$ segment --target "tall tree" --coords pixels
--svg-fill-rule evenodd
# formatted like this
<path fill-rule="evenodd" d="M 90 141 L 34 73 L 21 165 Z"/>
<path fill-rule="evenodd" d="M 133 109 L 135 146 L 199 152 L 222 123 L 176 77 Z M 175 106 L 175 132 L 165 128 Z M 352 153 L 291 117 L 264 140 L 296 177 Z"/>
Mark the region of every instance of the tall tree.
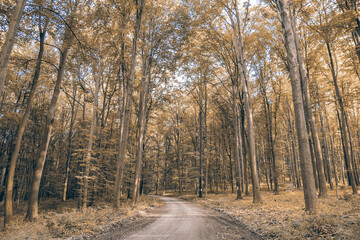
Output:
<path fill-rule="evenodd" d="M 120 141 L 118 150 L 117 163 L 117 168 L 115 184 L 114 195 L 114 208 L 118 209 L 120 205 L 120 188 L 122 183 L 124 166 L 126 154 L 128 137 L 129 128 L 131 112 L 132 97 L 133 93 L 135 77 L 135 72 L 137 52 L 137 43 L 139 35 L 141 24 L 141 20 L 143 11 L 145 4 L 145 0 L 136 0 L 136 19 L 134 27 L 134 34 L 132 44 L 131 56 L 130 75 L 126 82 L 126 89 L 124 89 L 124 99 L 122 111 L 122 116 L 120 130 Z"/>
<path fill-rule="evenodd" d="M 152 39 L 153 35 L 150 31 L 149 35 L 151 36 L 150 39 L 143 40 L 147 41 L 146 53 L 143 58 L 142 74 L 141 83 L 141 88 L 139 104 L 138 123 L 138 135 L 136 151 L 136 155 L 135 174 L 133 187 L 132 194 L 132 204 L 134 205 L 136 202 L 139 190 L 142 164 L 144 141 L 145 133 L 146 115 L 146 111 L 148 100 L 149 90 L 151 78 L 151 72 L 153 44 L 154 39 Z"/>
<path fill-rule="evenodd" d="M 91 159 L 93 147 L 93 141 L 95 132 L 96 124 L 96 118 L 98 110 L 99 101 L 99 97 L 100 79 L 101 78 L 100 74 L 99 69 L 101 66 L 101 59 L 97 59 L 93 65 L 93 76 L 95 84 L 94 93 L 94 100 L 92 108 L 91 118 L 91 122 L 87 146 L 85 160 L 85 169 L 83 179 L 83 199 L 82 208 L 83 212 L 86 212 L 87 208 L 88 201 L 89 181 L 90 177 Z"/>
<path fill-rule="evenodd" d="M 323 164 L 323 160 L 320 142 L 314 116 L 313 117 L 312 102 L 310 97 L 309 82 L 308 75 L 306 72 L 305 64 L 303 58 L 303 54 L 300 43 L 297 31 L 297 22 L 295 16 L 292 16 L 293 29 L 294 37 L 296 48 L 298 64 L 299 64 L 299 71 L 301 79 L 302 89 L 303 89 L 305 102 L 304 106 L 306 110 L 306 115 L 309 125 L 314 146 L 314 150 L 316 159 L 316 166 L 319 185 L 319 197 L 323 198 L 327 198 L 327 189 L 325 176 Z"/>
<path fill-rule="evenodd" d="M 304 107 L 301 91 L 301 82 L 299 70 L 299 66 L 294 35 L 292 27 L 292 23 L 289 8 L 288 0 L 279 0 L 278 5 L 281 16 L 281 21 L 285 40 L 285 44 L 290 72 L 295 118 L 299 147 L 302 178 L 304 189 L 305 207 L 305 211 L 316 213 L 317 206 L 316 193 L 314 178 L 312 171 L 311 158 L 306 127 Z"/>
<path fill-rule="evenodd" d="M 57 77 L 54 88 L 52 97 L 48 108 L 45 122 L 42 133 L 39 153 L 37 158 L 34 172 L 32 177 L 31 184 L 29 202 L 26 218 L 31 221 L 38 218 L 38 204 L 39 192 L 40 184 L 47 152 L 49 144 L 51 133 L 54 122 L 55 112 L 58 99 L 59 98 L 61 85 L 64 75 L 68 54 L 71 47 L 74 36 L 71 27 L 73 26 L 76 12 L 77 10 L 77 4 L 73 5 L 71 11 L 71 12 L 67 20 L 67 24 L 65 30 L 63 38 L 62 48 L 60 52 L 60 57 L 58 69 Z"/>
<path fill-rule="evenodd" d="M 11 157 L 9 169 L 7 179 L 7 185 L 5 203 L 5 207 L 4 222 L 5 226 L 10 224 L 11 222 L 13 208 L 12 204 L 13 200 L 13 190 L 15 170 L 16 164 L 19 154 L 22 140 L 33 103 L 35 97 L 36 91 L 38 84 L 41 70 L 41 66 L 44 53 L 45 37 L 48 23 L 49 22 L 47 17 L 45 21 L 44 27 L 42 27 L 41 20 L 42 17 L 40 13 L 39 18 L 39 51 L 31 88 L 27 102 L 27 104 L 24 115 L 22 117 L 18 128 L 18 132 L 15 147 Z"/>
<path fill-rule="evenodd" d="M 240 79 L 240 84 L 244 98 L 245 107 L 247 119 L 248 128 L 249 144 L 249 159 L 251 171 L 251 175 L 253 194 L 253 202 L 257 203 L 261 202 L 260 188 L 258 175 L 257 170 L 256 154 L 255 145 L 255 138 L 253 118 L 250 96 L 249 87 L 249 77 L 246 65 L 244 54 L 244 49 L 242 41 L 242 35 L 240 25 L 240 19 L 238 9 L 238 4 L 237 0 L 235 0 L 234 7 L 236 9 L 229 9 L 229 15 L 231 22 L 231 26 L 233 30 L 234 44 L 236 59 L 239 71 Z M 234 18 L 234 14 L 235 16 L 235 21 Z M 235 14 L 233 13 L 235 10 Z"/>

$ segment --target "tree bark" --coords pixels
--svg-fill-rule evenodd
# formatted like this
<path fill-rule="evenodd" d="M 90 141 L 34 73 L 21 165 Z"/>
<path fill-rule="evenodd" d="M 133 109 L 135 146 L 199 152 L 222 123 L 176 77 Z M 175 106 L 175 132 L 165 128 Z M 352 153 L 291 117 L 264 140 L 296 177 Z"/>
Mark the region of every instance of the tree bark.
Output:
<path fill-rule="evenodd" d="M 137 2 L 136 21 L 134 28 L 134 34 L 131 55 L 130 76 L 127 80 L 127 85 L 125 90 L 124 88 L 124 99 L 122 111 L 122 116 L 120 130 L 119 146 L 117 158 L 117 168 L 115 184 L 114 197 L 114 207 L 117 211 L 120 206 L 120 190 L 122 182 L 125 159 L 130 121 L 131 113 L 132 97 L 134 85 L 137 50 L 137 42 L 140 30 L 141 24 L 141 18 L 143 10 L 145 4 L 145 0 L 141 0 Z"/>
<path fill-rule="evenodd" d="M 247 137 L 245 129 L 245 113 L 242 104 L 242 107 L 240 111 L 241 113 L 241 132 L 242 140 L 243 158 L 244 162 L 243 167 L 243 172 L 245 187 L 245 193 L 244 191 L 245 196 L 249 196 L 250 195 L 249 193 L 248 174 L 248 153 L 247 155 L 248 149 L 248 144 Z"/>
<path fill-rule="evenodd" d="M 146 112 L 145 113 L 148 100 L 149 88 L 150 81 L 151 77 L 150 75 L 151 67 L 151 59 L 152 57 L 150 52 L 144 59 L 143 72 L 143 77 L 141 81 L 141 89 L 139 106 L 138 125 L 138 139 L 137 144 L 136 155 L 135 174 L 133 187 L 132 192 L 132 205 L 134 206 L 136 203 L 139 189 L 141 172 L 142 166 L 142 156 L 145 132 Z M 151 52 L 151 48 L 149 51 Z"/>
<path fill-rule="evenodd" d="M 260 74 L 261 76 L 261 86 L 263 94 L 264 110 L 266 120 L 265 123 L 266 128 L 267 132 L 267 139 L 271 154 L 271 157 L 269 157 L 272 174 L 274 185 L 274 192 L 276 196 L 279 192 L 278 179 L 278 174 L 276 164 L 275 147 L 272 128 L 272 114 L 269 100 L 266 93 L 266 86 L 264 86 L 265 82 L 264 76 L 262 72 L 262 70 Z M 265 155 L 264 153 L 264 158 L 266 158 Z"/>
<path fill-rule="evenodd" d="M 297 154 L 296 148 L 294 136 L 295 134 L 293 130 L 293 126 L 292 121 L 290 118 L 290 111 L 289 113 L 288 123 L 289 129 L 289 133 L 291 140 L 291 147 L 293 159 L 296 182 L 296 188 L 299 189 L 300 189 L 301 185 L 301 182 L 300 177 L 298 171 L 297 156 L 296 152 Z"/>
<path fill-rule="evenodd" d="M 51 132 L 54 121 L 56 106 L 60 93 L 60 89 L 64 74 L 65 70 L 65 65 L 68 53 L 71 46 L 72 41 L 73 37 L 71 30 L 67 27 L 66 27 L 63 40 L 63 47 L 60 53 L 60 59 L 58 71 L 57 78 L 54 89 L 50 104 L 47 111 L 46 120 L 43 130 L 41 139 L 40 148 L 36 164 L 31 183 L 30 192 L 29 204 L 26 217 L 27 220 L 31 221 L 38 218 L 38 201 L 40 184 L 44 165 L 51 134 Z M 73 23 L 74 13 L 72 13 L 69 18 L 69 24 L 71 27 Z M 72 10 L 75 11 L 75 9 Z"/>
<path fill-rule="evenodd" d="M 328 194 L 327 193 L 327 189 L 324 169 L 323 165 L 323 161 L 320 141 L 318 136 L 318 132 L 315 124 L 315 120 L 312 109 L 312 105 L 309 88 L 308 81 L 308 75 L 306 74 L 305 63 L 304 65 L 303 55 L 298 36 L 296 29 L 297 29 L 296 19 L 293 17 L 293 31 L 295 42 L 297 54 L 297 58 L 299 66 L 299 71 L 304 94 L 306 114 L 307 119 L 311 133 L 311 136 L 313 141 L 314 151 L 316 159 L 316 164 L 317 174 L 319 186 L 319 198 L 327 198 Z"/>
<path fill-rule="evenodd" d="M 238 87 L 233 82 L 233 91 L 232 95 L 233 99 L 233 121 L 234 131 L 235 151 L 235 157 L 236 175 L 236 179 L 237 195 L 236 199 L 242 199 L 242 195 L 240 186 L 241 176 L 240 157 L 242 157 L 242 152 L 241 147 L 242 149 L 240 132 L 239 113 L 238 104 L 236 100 L 238 95 Z"/>
<path fill-rule="evenodd" d="M 13 214 L 13 209 L 12 205 L 13 201 L 13 194 L 14 178 L 17 159 L 20 151 L 22 140 L 25 130 L 27 123 L 28 118 L 30 114 L 35 96 L 36 91 L 41 70 L 41 65 L 44 52 L 44 47 L 46 31 L 47 24 L 48 22 L 46 21 L 44 29 L 41 29 L 40 22 L 39 23 L 40 43 L 39 47 L 39 51 L 32 84 L 29 95 L 25 112 L 21 119 L 19 126 L 15 147 L 11 159 L 7 179 L 7 186 L 6 191 L 5 206 L 4 223 L 5 227 L 11 223 L 11 219 Z"/>
<path fill-rule="evenodd" d="M 339 119 L 341 135 L 343 140 L 344 157 L 346 165 L 349 178 L 349 182 L 352 187 L 353 194 L 357 194 L 357 188 L 355 180 L 355 178 L 352 166 L 352 161 L 351 152 L 349 144 L 349 141 L 346 128 L 347 120 L 346 112 L 344 106 L 342 97 L 338 86 L 337 77 L 335 70 L 335 67 L 333 59 L 332 54 L 330 43 L 326 42 L 327 49 L 330 62 L 331 71 L 336 95 L 336 99 L 340 108 L 341 117 Z"/>
<path fill-rule="evenodd" d="M 67 192 L 69 179 L 70 171 L 70 166 L 72 150 L 72 140 L 73 128 L 75 120 L 75 115 L 77 111 L 78 107 L 78 104 L 76 109 L 75 111 L 76 95 L 77 91 L 77 87 L 74 83 L 74 92 L 73 100 L 71 104 L 71 113 L 68 139 L 68 148 L 66 160 L 65 173 L 65 177 L 63 193 L 63 201 L 66 201 L 67 197 Z"/>
<path fill-rule="evenodd" d="M 182 180 L 181 161 L 181 153 L 180 149 L 181 141 L 180 120 L 179 113 L 176 113 L 176 131 L 175 135 L 176 149 L 177 160 L 178 176 L 179 194 L 182 195 Z"/>
<path fill-rule="evenodd" d="M 202 128 L 203 123 L 202 114 L 203 114 L 202 110 L 202 106 L 200 104 L 199 111 L 199 189 L 198 194 L 199 198 L 202 198 L 203 194 L 202 183 L 202 176 L 203 154 L 203 137 Z"/>
<path fill-rule="evenodd" d="M 284 36 L 288 62 L 289 65 L 291 82 L 296 125 L 299 147 L 303 183 L 304 189 L 305 207 L 305 211 L 313 213 L 316 213 L 317 204 L 315 187 L 313 174 L 312 173 L 312 169 L 310 151 L 308 141 L 308 135 L 306 129 L 306 123 L 302 96 L 301 92 L 301 81 L 299 71 L 299 66 L 297 56 L 296 46 L 294 36 L 292 29 L 291 18 L 289 12 L 288 0 L 279 0 L 279 6 L 281 15 L 281 19 Z"/>
<path fill-rule="evenodd" d="M 94 134 L 96 126 L 96 119 L 98 108 L 99 97 L 100 77 L 99 67 L 100 61 L 98 61 L 94 64 L 93 69 L 93 76 L 95 81 L 94 102 L 92 108 L 91 127 L 90 125 L 89 135 L 86 152 L 85 163 L 85 169 L 83 179 L 84 183 L 83 190 L 83 194 L 82 211 L 86 213 L 88 202 L 89 181 L 91 162 L 91 160 L 93 145 Z"/>
<path fill-rule="evenodd" d="M 257 203 L 261 202 L 260 188 L 259 184 L 259 180 L 257 170 L 256 156 L 255 145 L 255 136 L 254 132 L 252 110 L 250 101 L 249 85 L 248 75 L 246 65 L 244 54 L 244 50 L 242 44 L 242 37 L 240 29 L 240 23 L 238 10 L 237 1 L 235 1 L 235 10 L 236 22 L 233 20 L 232 13 L 230 13 L 230 18 L 233 31 L 234 43 L 235 52 L 237 61 L 237 65 L 240 73 L 240 85 L 244 96 L 245 108 L 247 117 L 249 140 L 249 159 L 252 176 L 253 203 Z"/>

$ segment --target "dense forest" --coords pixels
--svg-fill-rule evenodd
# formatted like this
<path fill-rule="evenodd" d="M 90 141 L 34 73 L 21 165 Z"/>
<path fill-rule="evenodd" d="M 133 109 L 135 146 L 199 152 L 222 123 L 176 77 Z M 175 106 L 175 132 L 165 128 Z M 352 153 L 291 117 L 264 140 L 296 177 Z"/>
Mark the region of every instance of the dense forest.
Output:
<path fill-rule="evenodd" d="M 217 0 L 94 0 L 3 0 L 0 11 L 0 201 L 4 202 L 4 225 L 12 224 L 13 208 L 25 203 L 27 210 L 23 215 L 29 221 L 37 220 L 39 205 L 48 198 L 75 202 L 84 213 L 100 199 L 110 203 L 117 210 L 127 198 L 134 207 L 143 194 L 190 193 L 204 199 L 211 193 L 234 192 L 238 200 L 250 195 L 254 203 L 262 203 L 263 192 L 271 192 L 275 195 L 289 187 L 303 191 L 305 212 L 316 214 L 319 199 L 326 199 L 333 188 L 337 196 L 341 186 L 356 194 L 359 183 L 360 159 L 360 9 L 359 0 L 269 0 L 257 1 Z"/>

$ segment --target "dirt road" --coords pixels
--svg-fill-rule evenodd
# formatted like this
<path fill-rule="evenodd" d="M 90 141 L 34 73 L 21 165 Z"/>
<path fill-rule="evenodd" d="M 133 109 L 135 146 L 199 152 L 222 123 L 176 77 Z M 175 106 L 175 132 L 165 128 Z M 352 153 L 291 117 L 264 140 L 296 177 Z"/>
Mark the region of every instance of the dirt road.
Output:
<path fill-rule="evenodd" d="M 114 229 L 97 238 L 98 239 L 115 239 L 138 240 L 161 240 L 165 239 L 180 240 L 193 240 L 244 239 L 261 239 L 258 235 L 250 231 L 243 225 L 226 214 L 204 209 L 196 206 L 188 202 L 174 198 L 164 197 L 160 197 L 165 203 L 164 209 L 155 213 L 150 214 L 143 219 L 128 225 L 121 226 L 117 229 Z"/>

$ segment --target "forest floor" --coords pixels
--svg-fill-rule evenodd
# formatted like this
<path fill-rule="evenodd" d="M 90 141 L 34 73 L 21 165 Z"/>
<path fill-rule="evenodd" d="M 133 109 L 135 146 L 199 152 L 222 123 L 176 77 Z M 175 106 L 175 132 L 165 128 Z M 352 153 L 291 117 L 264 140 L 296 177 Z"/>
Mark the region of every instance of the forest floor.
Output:
<path fill-rule="evenodd" d="M 136 206 L 136 208 L 132 208 L 130 201 L 124 201 L 118 212 L 114 212 L 111 204 L 98 201 L 92 206 L 88 207 L 87 212 L 83 213 L 77 206 L 76 202 L 69 200 L 65 202 L 58 200 L 48 200 L 40 202 L 39 219 L 35 222 L 26 222 L 24 218 L 26 211 L 26 204 L 24 203 L 19 205 L 14 212 L 14 220 L 12 225 L 4 231 L 3 226 L 3 203 L 0 203 L 0 239 L 14 240 L 27 239 L 91 239 L 102 232 L 117 228 L 120 226 L 129 226 L 134 222 L 138 223 L 142 221 L 147 212 L 157 209 L 163 206 L 163 202 L 156 198 L 148 196 L 142 196 Z"/>
<path fill-rule="evenodd" d="M 252 204 L 252 196 L 245 196 L 240 200 L 235 200 L 236 194 L 230 193 L 208 194 L 207 198 L 197 198 L 193 193 L 176 197 L 185 199 L 214 212 L 211 216 L 222 216 L 222 219 L 229 219 L 224 226 L 229 226 L 228 222 L 257 234 L 265 239 L 357 239 L 360 235 L 360 195 L 351 195 L 351 189 L 346 186 L 340 186 L 337 198 L 335 190 L 329 190 L 329 198 L 319 200 L 317 215 L 308 215 L 304 210 L 303 192 L 288 185 L 280 191 L 279 196 L 267 191 L 262 191 L 262 204 Z M 3 203 L 0 203 L 0 239 L 66 239 L 70 240 L 81 239 L 91 239 L 106 233 L 127 234 L 131 232 L 136 232 L 149 225 L 161 216 L 164 209 L 163 200 L 149 196 L 142 196 L 136 208 L 132 208 L 129 201 L 123 203 L 119 212 L 113 212 L 112 206 L 108 203 L 98 201 L 84 214 L 77 207 L 77 203 L 72 201 L 62 202 L 58 200 L 41 201 L 39 219 L 35 222 L 27 222 L 23 220 L 26 210 L 26 204 L 19 204 L 14 213 L 14 224 L 6 230 L 2 230 L 3 222 Z M 177 196 L 169 192 L 164 195 Z"/>
<path fill-rule="evenodd" d="M 330 190 L 328 199 L 319 199 L 318 203 L 318 213 L 314 215 L 305 214 L 305 207 L 303 195 L 303 191 L 296 190 L 288 186 L 288 190 L 283 190 L 277 195 L 267 191 L 262 191 L 262 204 L 252 204 L 252 196 L 246 196 L 241 200 L 236 200 L 236 194 L 208 194 L 207 199 L 194 197 L 194 195 L 183 195 L 182 198 L 192 201 L 198 205 L 231 215 L 251 230 L 266 239 L 359 239 L 360 233 L 360 195 L 351 195 L 351 188 L 343 186 L 339 187 L 339 194 L 337 198 L 335 190 Z"/>

